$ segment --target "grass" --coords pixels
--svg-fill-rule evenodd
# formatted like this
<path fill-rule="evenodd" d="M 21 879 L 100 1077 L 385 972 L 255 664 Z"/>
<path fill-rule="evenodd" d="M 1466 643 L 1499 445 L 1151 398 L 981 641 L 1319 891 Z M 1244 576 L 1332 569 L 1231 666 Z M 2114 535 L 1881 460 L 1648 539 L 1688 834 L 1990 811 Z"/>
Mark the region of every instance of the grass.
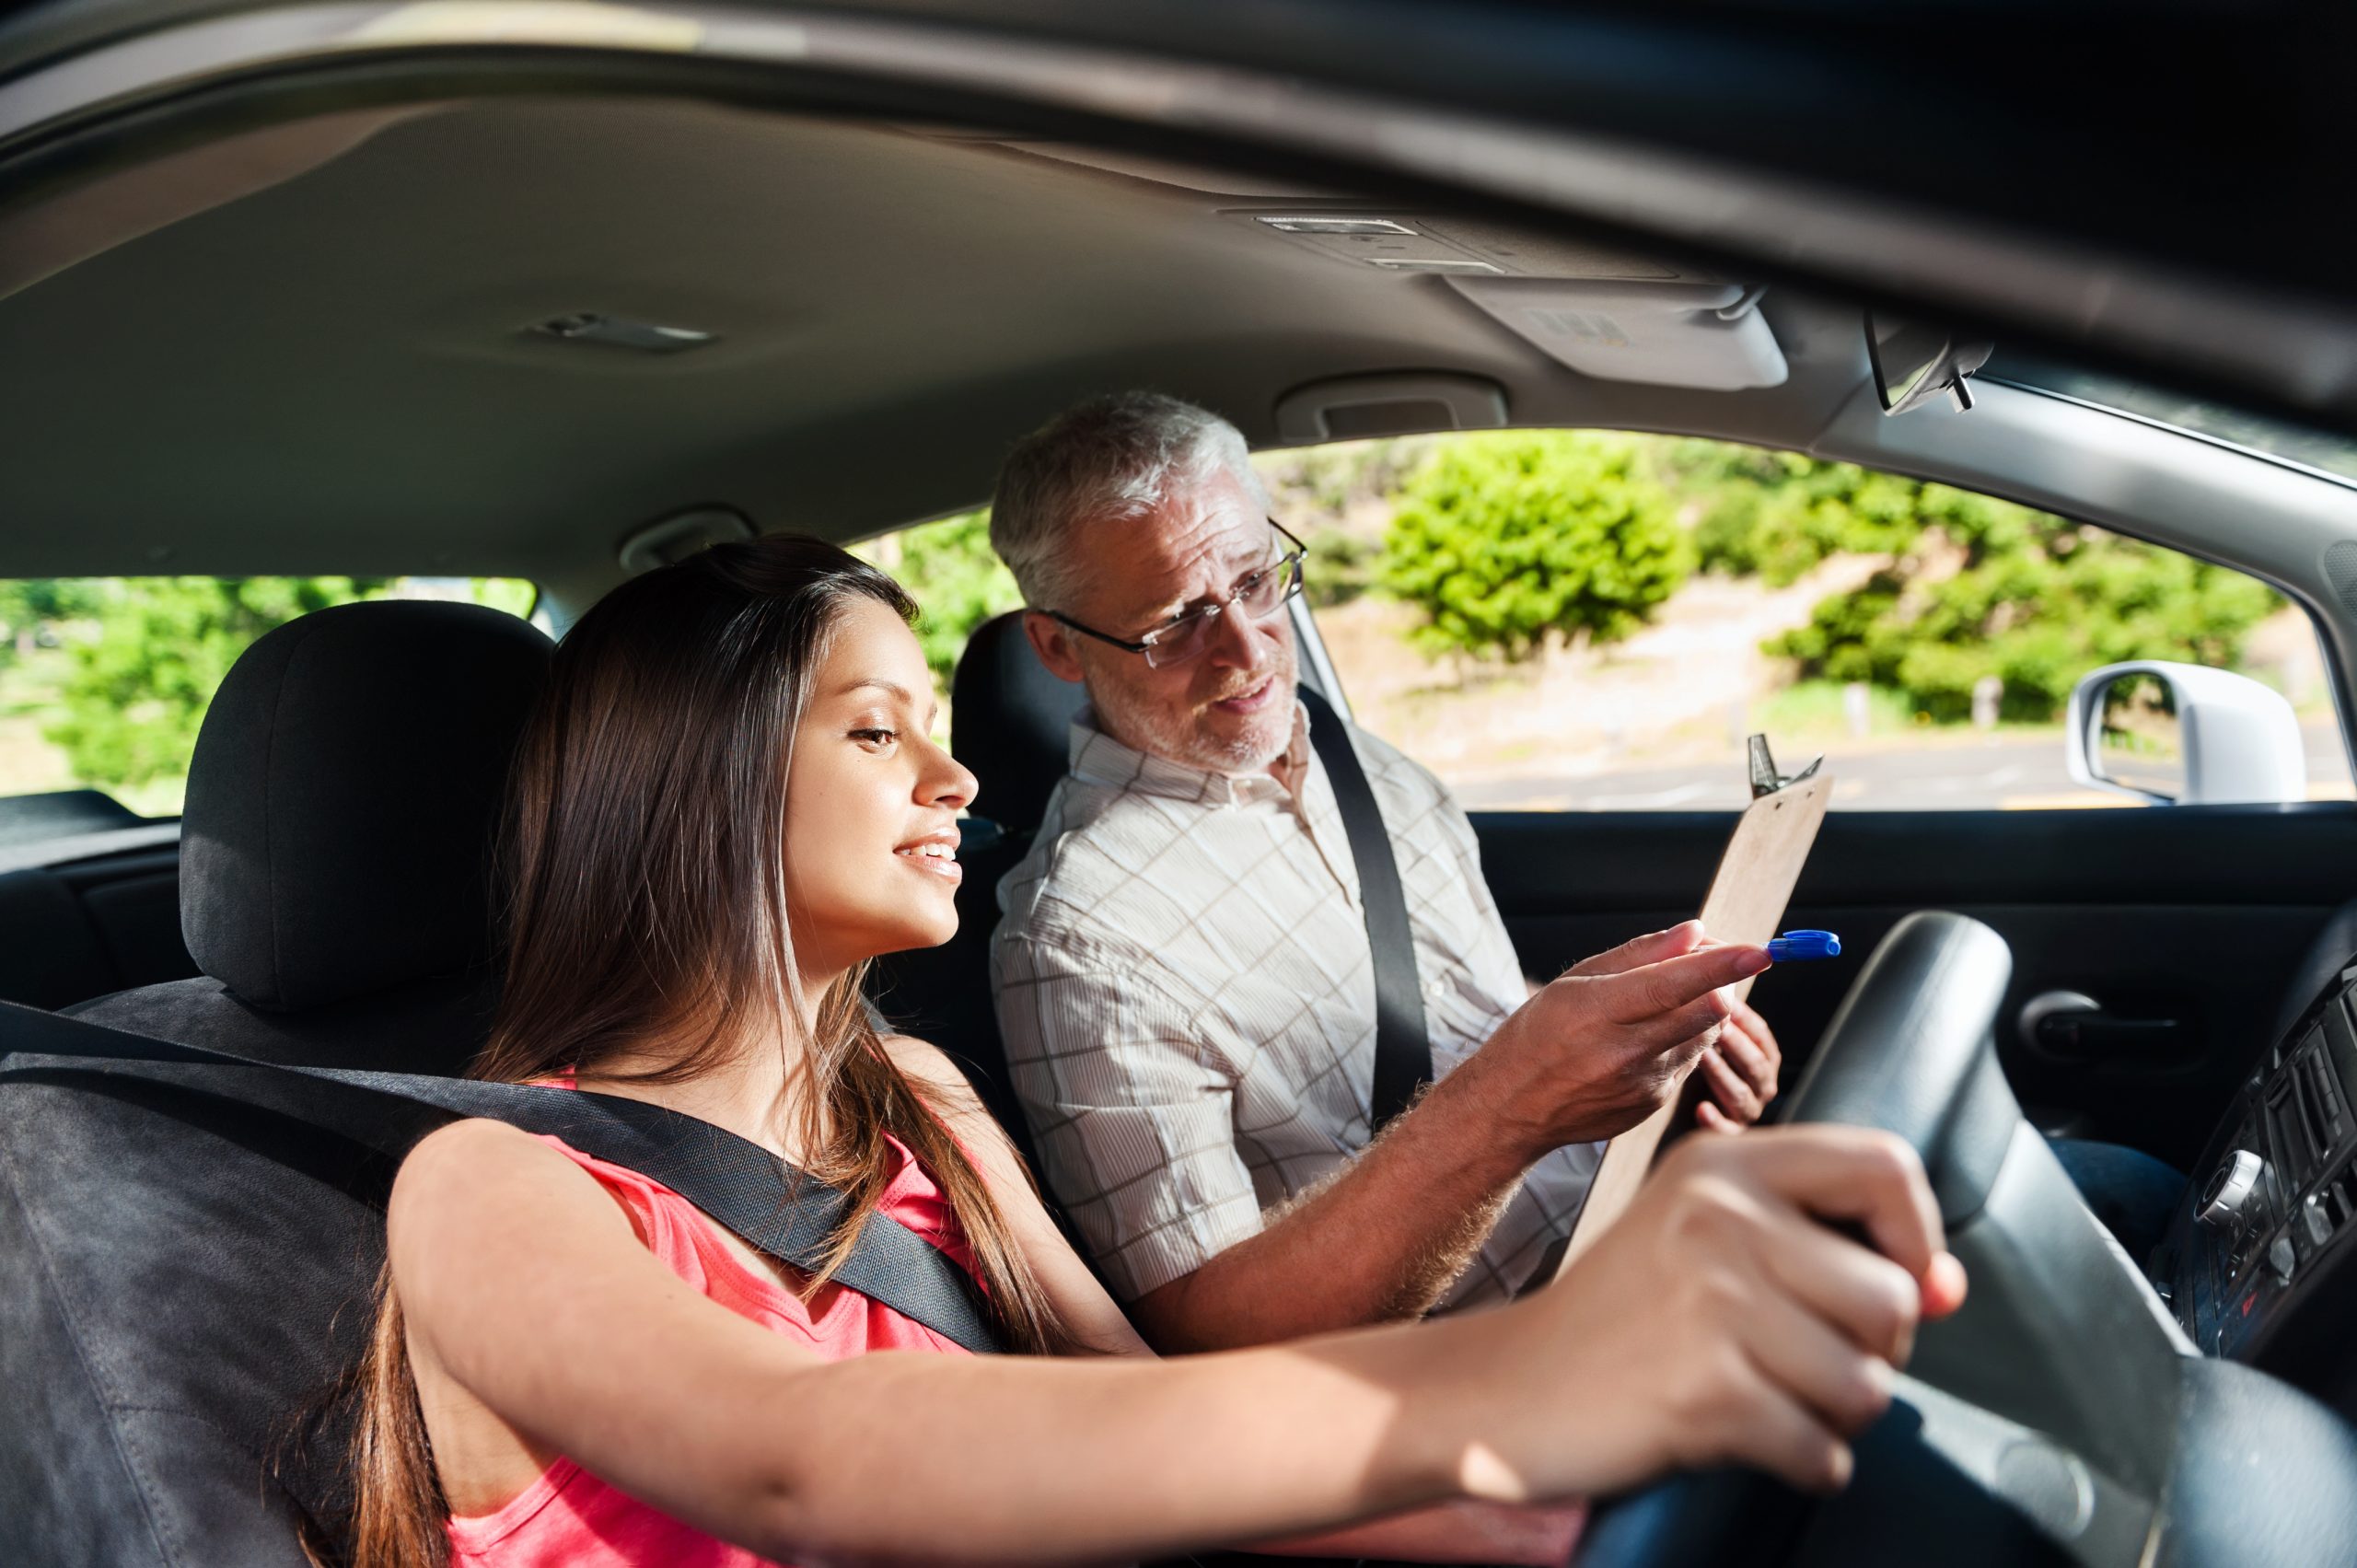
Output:
<path fill-rule="evenodd" d="M 1826 748 L 1884 744 L 1934 745 L 1993 734 L 2023 739 L 2061 733 L 2059 722 L 2029 723 L 2002 722 L 1991 731 L 1980 731 L 1967 724 L 1936 724 L 1914 709 L 1898 690 L 1875 686 L 1865 687 L 1867 724 L 1862 736 L 1852 724 L 1845 684 L 1828 680 L 1803 680 L 1756 698 L 1748 707 L 1751 727 L 1780 738 Z"/>

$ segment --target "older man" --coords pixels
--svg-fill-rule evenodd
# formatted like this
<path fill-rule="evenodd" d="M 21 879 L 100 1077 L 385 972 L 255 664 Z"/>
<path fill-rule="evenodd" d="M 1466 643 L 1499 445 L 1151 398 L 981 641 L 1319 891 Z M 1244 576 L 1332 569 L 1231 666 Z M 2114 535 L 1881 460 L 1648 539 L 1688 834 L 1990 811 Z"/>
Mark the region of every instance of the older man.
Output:
<path fill-rule="evenodd" d="M 1692 924 L 1641 938 L 1537 988 L 1526 981 L 1482 877 L 1471 826 L 1438 779 L 1371 735 L 1350 732 L 1387 830 L 1406 900 L 1435 1083 L 1375 1136 L 1376 982 L 1356 867 L 1330 781 L 1309 740 L 1286 601 L 1298 587 L 1302 550 L 1277 524 L 1237 430 L 1203 409 L 1139 392 L 1074 408 L 1025 440 L 1008 459 L 993 505 L 992 537 L 1031 606 L 1026 632 L 1046 667 L 1086 686 L 1089 706 L 1072 728 L 1070 763 L 1027 859 L 1003 882 L 993 981 L 1015 1086 L 1028 1113 L 1047 1179 L 1146 1335 L 1167 1351 L 1239 1345 L 1499 1299 L 1527 1285 L 1555 1257 L 1583 1202 L 1602 1140 L 1642 1121 L 1695 1061 L 1718 1102 L 1697 1114 L 1720 1128 L 1753 1120 L 1775 1088 L 1777 1048 L 1757 1014 L 1722 1000 L 1719 988 L 1766 967 L 1760 948 L 1712 946 Z"/>

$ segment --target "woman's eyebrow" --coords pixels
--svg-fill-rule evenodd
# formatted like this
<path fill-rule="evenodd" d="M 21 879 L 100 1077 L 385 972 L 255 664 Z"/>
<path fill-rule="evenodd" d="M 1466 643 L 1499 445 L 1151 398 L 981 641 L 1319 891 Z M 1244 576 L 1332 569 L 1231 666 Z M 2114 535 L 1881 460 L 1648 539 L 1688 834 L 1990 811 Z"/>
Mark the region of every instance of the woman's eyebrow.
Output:
<path fill-rule="evenodd" d="M 838 688 L 832 694 L 840 697 L 865 689 L 876 689 L 888 692 L 903 703 L 913 707 L 914 698 L 907 687 L 883 677 L 869 676 L 855 679 Z"/>

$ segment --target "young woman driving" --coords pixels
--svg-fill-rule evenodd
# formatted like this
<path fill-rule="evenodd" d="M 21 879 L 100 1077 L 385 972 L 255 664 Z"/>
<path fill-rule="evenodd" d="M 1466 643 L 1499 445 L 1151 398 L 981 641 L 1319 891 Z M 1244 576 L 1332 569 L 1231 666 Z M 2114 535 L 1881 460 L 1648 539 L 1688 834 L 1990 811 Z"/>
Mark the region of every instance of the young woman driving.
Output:
<path fill-rule="evenodd" d="M 1488 1314 L 1180 1360 L 1154 1360 L 1048 1218 L 1015 1154 L 947 1061 L 920 1041 L 877 1035 L 860 999 L 866 959 L 947 939 L 955 928 L 957 817 L 974 779 L 929 738 L 930 682 L 900 588 L 844 552 L 807 539 L 722 546 L 618 587 L 568 634 L 517 766 L 507 985 L 480 1074 L 652 1100 L 735 1131 L 911 1226 L 974 1274 L 1015 1355 L 973 1357 L 879 1304 L 766 1260 L 654 1182 L 497 1122 L 460 1121 L 423 1140 L 402 1167 L 390 1200 L 389 1266 L 358 1438 L 358 1563 L 1084 1562 L 1166 1554 L 1215 1543 L 1281 1541 L 1276 1550 L 1484 1562 L 1561 1560 L 1576 1516 L 1535 1505 L 1616 1489 L 1673 1468 L 1736 1459 L 1817 1488 L 1845 1479 L 1846 1437 L 1880 1411 L 1920 1316 L 1951 1308 L 1963 1287 L 1919 1167 L 1893 1139 L 1829 1128 L 1694 1137 L 1666 1159 L 1634 1208 L 1562 1283 Z M 1878 1250 L 1843 1239 L 1818 1219 L 1860 1223 Z M 1757 950 L 1731 949 L 1729 979 L 1758 967 Z"/>

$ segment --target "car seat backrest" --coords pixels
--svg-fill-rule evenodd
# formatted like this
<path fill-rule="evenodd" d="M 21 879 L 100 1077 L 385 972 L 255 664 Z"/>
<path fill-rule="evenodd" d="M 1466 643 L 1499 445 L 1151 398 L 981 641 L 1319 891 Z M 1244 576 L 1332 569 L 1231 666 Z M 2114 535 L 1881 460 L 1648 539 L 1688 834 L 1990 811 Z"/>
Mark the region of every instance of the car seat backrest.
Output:
<path fill-rule="evenodd" d="M 931 1041 L 957 1062 L 1028 1159 L 1034 1155 L 1028 1128 L 1009 1083 L 989 983 L 989 944 L 999 916 L 995 885 L 1022 858 L 1055 784 L 1067 771 L 1069 726 L 1086 701 L 1082 687 L 1051 676 L 1029 647 L 1019 610 L 988 620 L 972 633 L 953 674 L 951 700 L 952 750 L 981 783 L 975 810 L 984 822 L 969 821 L 959 855 L 967 875 L 957 893 L 959 930 L 944 947 L 889 956 L 872 974 L 870 996 L 888 1022 Z"/>
<path fill-rule="evenodd" d="M 192 976 L 198 971 L 180 934 L 177 849 L 168 845 L 59 864 L 30 865 L 0 872 L 0 998 L 36 1007 L 61 1008 L 129 987 Z"/>
<path fill-rule="evenodd" d="M 95 788 L 0 796 L 0 999 L 35 1007 L 60 1008 L 128 987 L 183 978 L 198 972 L 181 937 L 178 899 L 178 822 L 143 818 Z"/>
<path fill-rule="evenodd" d="M 460 604 L 375 602 L 339 607 L 299 618 L 258 641 L 237 664 L 209 708 L 192 765 L 181 841 L 181 913 L 190 948 L 200 967 L 252 1007 L 298 1010 L 366 993 L 401 980 L 463 970 L 487 954 L 491 880 L 485 853 L 497 819 L 520 719 L 545 674 L 548 640 L 515 617 Z"/>
<path fill-rule="evenodd" d="M 366 1335 L 391 1160 L 303 1119 L 298 1095 L 275 1112 L 206 1096 L 159 1068 L 136 1077 L 0 1081 L 0 1386 L 29 1418 L 0 1423 L 0 1561 L 64 1563 L 299 1565 L 295 1522 L 306 1514 L 333 1530 L 349 1506 L 336 1467 L 343 1434 L 334 1420 L 307 1420 Z M 489 854 L 514 744 L 548 668 L 548 640 L 498 611 L 449 604 L 368 603 L 315 612 L 260 639 L 226 679 L 200 736 L 184 829 L 182 923 L 204 975 L 121 993 L 75 1010 L 96 1022 L 253 1057 L 421 1071 L 458 1071 L 481 1044 L 492 1000 Z"/>
<path fill-rule="evenodd" d="M 951 698 L 952 750 L 980 781 L 976 811 L 1014 833 L 1029 832 L 1042 820 L 1049 796 L 1068 767 L 1070 723 L 1085 704 L 1084 688 L 1049 673 L 1030 646 L 1022 626 L 1025 611 L 1016 610 L 986 620 L 972 634 L 954 671 Z"/>

